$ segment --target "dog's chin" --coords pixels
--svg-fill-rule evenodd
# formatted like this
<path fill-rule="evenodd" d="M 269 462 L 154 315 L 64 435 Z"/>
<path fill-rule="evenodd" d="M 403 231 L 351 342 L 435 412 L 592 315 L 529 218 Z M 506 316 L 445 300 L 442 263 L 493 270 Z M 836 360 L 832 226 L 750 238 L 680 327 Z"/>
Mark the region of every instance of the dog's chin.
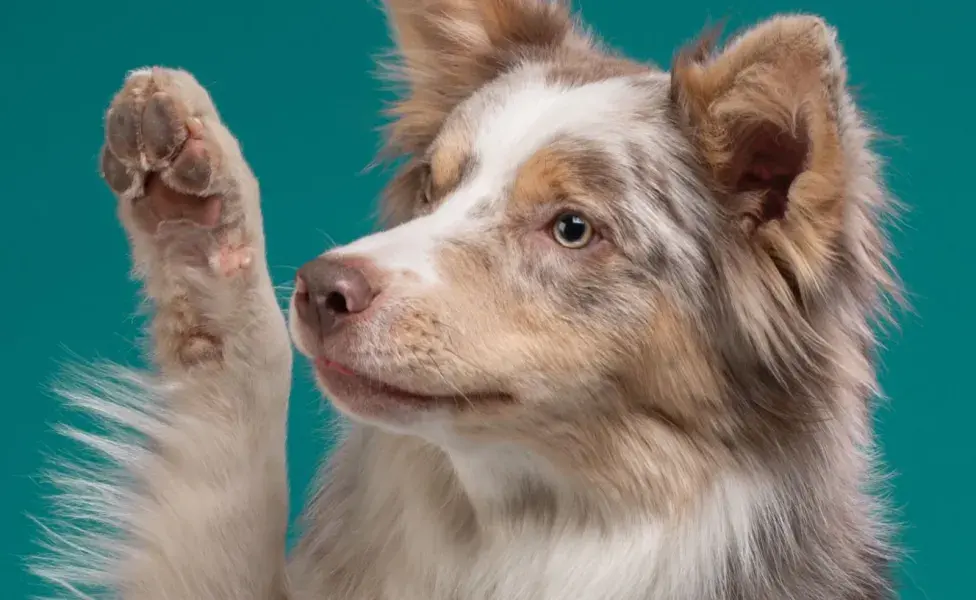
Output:
<path fill-rule="evenodd" d="M 316 379 L 325 396 L 329 398 L 337 410 L 349 417 L 359 421 L 399 428 L 423 421 L 435 415 L 442 416 L 484 409 L 497 404 L 511 402 L 507 395 L 499 393 L 486 393 L 458 395 L 429 395 L 403 389 L 351 370 L 330 360 L 319 357 L 314 361 Z"/>

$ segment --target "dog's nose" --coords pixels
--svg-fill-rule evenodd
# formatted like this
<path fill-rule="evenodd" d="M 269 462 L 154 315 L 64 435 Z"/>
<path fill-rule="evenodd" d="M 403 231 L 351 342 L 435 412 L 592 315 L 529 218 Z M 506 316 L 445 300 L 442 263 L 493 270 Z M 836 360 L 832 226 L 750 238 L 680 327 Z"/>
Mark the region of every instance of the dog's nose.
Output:
<path fill-rule="evenodd" d="M 319 257 L 307 263 L 298 270 L 296 281 L 295 303 L 299 318 L 320 335 L 325 336 L 335 329 L 342 320 L 350 315 L 363 312 L 370 306 L 375 294 L 366 276 L 360 269 L 328 257 Z"/>

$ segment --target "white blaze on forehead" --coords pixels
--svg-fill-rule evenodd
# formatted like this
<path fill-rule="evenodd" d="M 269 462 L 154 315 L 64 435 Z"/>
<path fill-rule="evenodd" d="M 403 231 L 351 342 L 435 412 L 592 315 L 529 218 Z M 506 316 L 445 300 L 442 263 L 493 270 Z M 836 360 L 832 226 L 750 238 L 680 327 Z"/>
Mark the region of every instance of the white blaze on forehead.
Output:
<path fill-rule="evenodd" d="M 467 180 L 451 193 L 434 212 L 387 231 L 374 234 L 335 250 L 335 254 L 354 254 L 369 257 L 379 268 L 394 272 L 409 272 L 432 284 L 440 280 L 436 258 L 438 249 L 445 242 L 475 231 L 492 215 L 499 215 L 503 209 L 507 190 L 516 176 L 519 166 L 558 137 L 567 134 L 597 140 L 613 140 L 614 132 L 632 126 L 632 118 L 643 97 L 627 78 L 610 79 L 577 87 L 568 87 L 546 82 L 546 72 L 540 67 L 527 67 L 485 91 L 483 112 L 471 116 L 476 119 L 471 154 L 475 167 Z"/>
<path fill-rule="evenodd" d="M 640 95 L 629 78 L 610 79 L 576 87 L 547 84 L 542 71 L 532 68 L 521 74 L 500 91 L 502 102 L 489 106 L 478 121 L 473 150 L 488 175 L 508 180 L 513 177 L 519 166 L 558 137 L 567 134 L 595 139 L 610 138 L 607 134 L 615 129 L 626 128 L 639 104 Z"/>

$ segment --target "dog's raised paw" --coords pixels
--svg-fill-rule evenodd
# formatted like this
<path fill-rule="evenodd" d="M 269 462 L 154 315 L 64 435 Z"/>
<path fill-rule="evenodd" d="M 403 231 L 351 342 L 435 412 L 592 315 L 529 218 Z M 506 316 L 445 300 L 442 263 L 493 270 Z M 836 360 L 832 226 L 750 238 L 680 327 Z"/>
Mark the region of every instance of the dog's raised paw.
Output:
<path fill-rule="evenodd" d="M 183 71 L 161 68 L 132 71 L 110 105 L 105 120 L 105 140 L 101 157 L 101 171 L 106 182 L 119 198 L 123 221 L 143 232 L 153 234 L 163 222 L 187 222 L 207 228 L 218 226 L 227 219 L 225 203 L 236 190 L 227 154 L 221 143 L 224 131 L 208 94 L 191 75 Z"/>

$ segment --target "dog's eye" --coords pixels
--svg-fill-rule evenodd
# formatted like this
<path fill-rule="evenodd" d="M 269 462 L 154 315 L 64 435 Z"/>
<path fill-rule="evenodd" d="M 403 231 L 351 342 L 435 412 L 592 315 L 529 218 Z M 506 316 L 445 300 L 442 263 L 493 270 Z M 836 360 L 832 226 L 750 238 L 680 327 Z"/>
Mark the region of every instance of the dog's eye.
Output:
<path fill-rule="evenodd" d="M 580 249 L 588 245 L 592 239 L 594 234 L 592 225 L 583 217 L 576 213 L 563 213 L 557 217 L 553 225 L 553 235 L 555 240 L 561 245 L 567 248 L 574 249 Z"/>

